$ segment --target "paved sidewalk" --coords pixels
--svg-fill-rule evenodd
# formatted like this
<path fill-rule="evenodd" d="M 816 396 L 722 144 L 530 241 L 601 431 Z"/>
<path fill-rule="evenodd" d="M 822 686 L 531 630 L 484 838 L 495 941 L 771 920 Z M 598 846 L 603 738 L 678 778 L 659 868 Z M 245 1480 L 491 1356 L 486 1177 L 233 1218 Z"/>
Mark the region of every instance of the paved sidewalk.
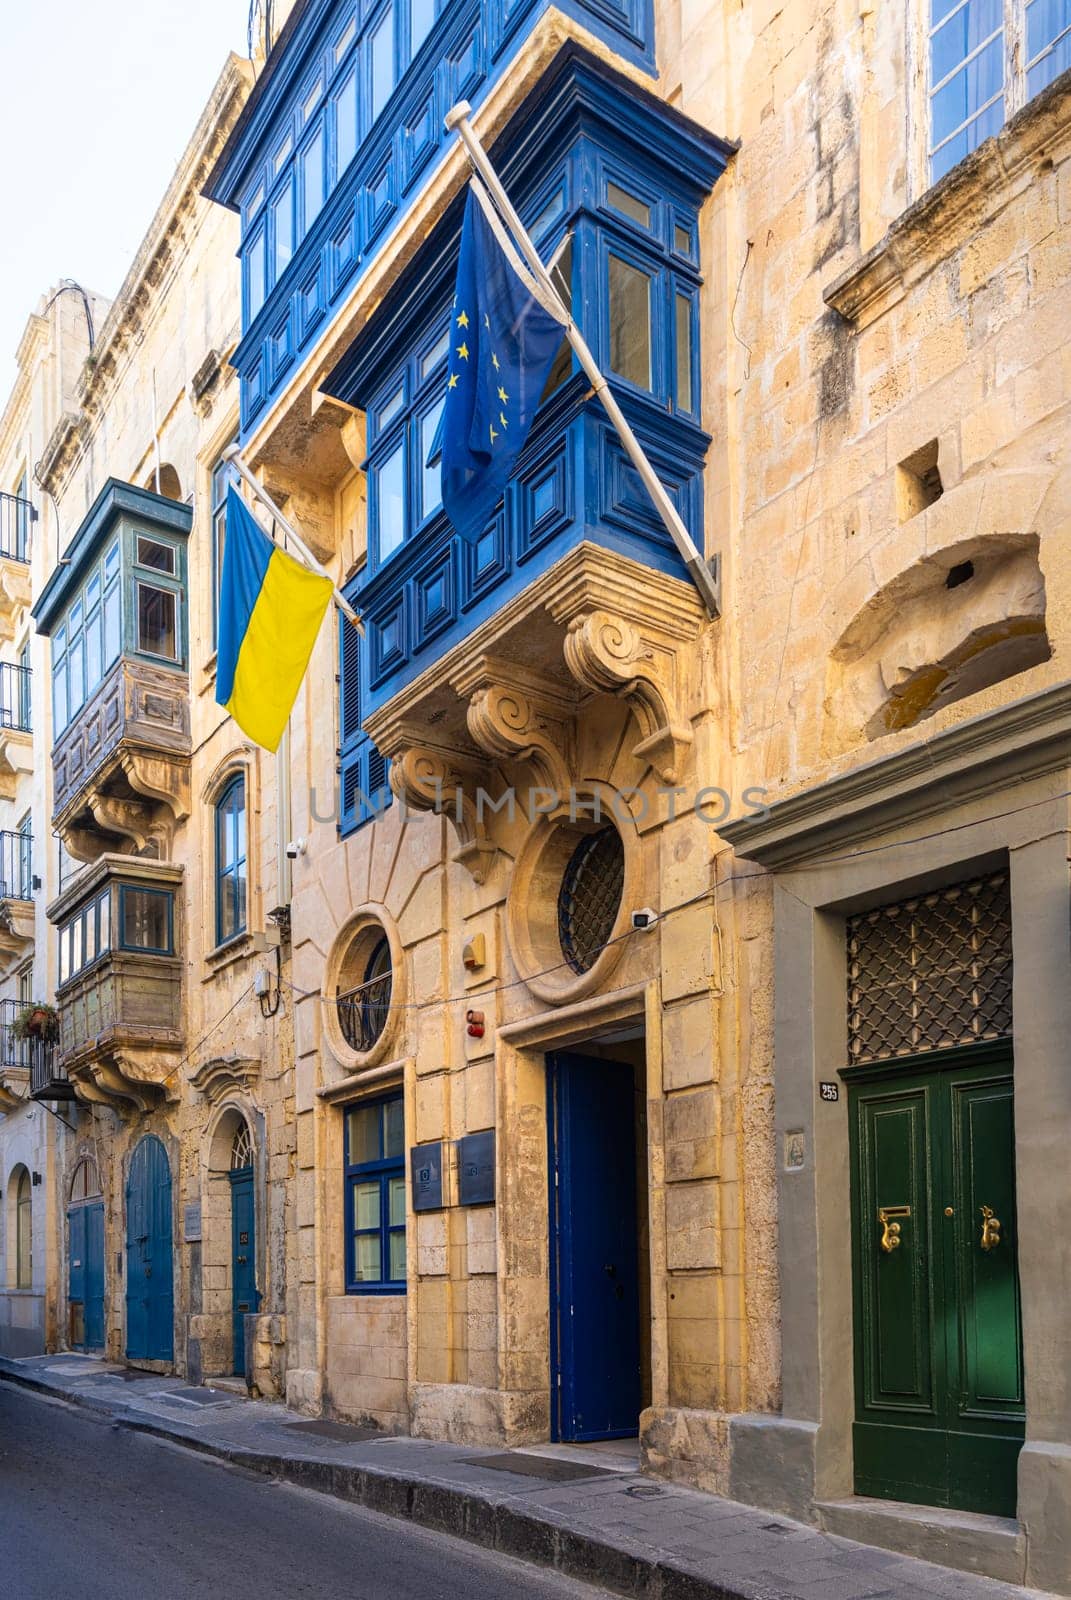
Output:
<path fill-rule="evenodd" d="M 641 1600 L 1022 1600 L 1035 1592 L 860 1545 L 769 1513 L 644 1477 L 626 1456 L 600 1449 L 577 1453 L 552 1446 L 508 1452 L 384 1435 L 334 1422 L 311 1421 L 275 1403 L 249 1400 L 228 1390 L 190 1387 L 183 1380 L 133 1371 L 92 1358 L 65 1354 L 0 1362 L 0 1378 L 111 1415 L 119 1426 L 145 1431 L 267 1474 L 528 1559 Z"/>

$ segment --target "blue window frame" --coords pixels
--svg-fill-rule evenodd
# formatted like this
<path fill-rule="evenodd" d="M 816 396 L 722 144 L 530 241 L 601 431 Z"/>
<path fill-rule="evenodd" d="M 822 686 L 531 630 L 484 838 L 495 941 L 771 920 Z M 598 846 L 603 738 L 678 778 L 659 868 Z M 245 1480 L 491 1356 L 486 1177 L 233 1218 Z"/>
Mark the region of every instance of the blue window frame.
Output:
<path fill-rule="evenodd" d="M 392 801 L 388 780 L 389 765 L 363 730 L 362 707 L 361 638 L 356 629 L 339 614 L 339 810 L 338 833 L 344 836 L 365 822 L 382 813 Z"/>
<path fill-rule="evenodd" d="M 210 504 L 211 536 L 212 630 L 212 645 L 214 650 L 218 642 L 219 599 L 226 534 L 226 511 L 227 493 L 230 486 L 238 481 L 236 469 L 229 463 L 220 460 L 212 470 Z"/>
<path fill-rule="evenodd" d="M 403 1096 L 399 1094 L 346 1107 L 344 1114 L 345 1231 L 346 1293 L 404 1293 L 406 1288 L 406 1194 Z"/>
<path fill-rule="evenodd" d="M 216 944 L 222 944 L 244 932 L 247 925 L 247 830 L 245 776 L 239 773 L 229 782 L 217 801 L 215 809 Z"/>
<path fill-rule="evenodd" d="M 64 620 L 53 634 L 52 667 L 54 727 L 57 736 L 77 714 L 119 656 L 121 648 L 120 544 L 117 538 L 91 569 L 77 599 L 72 602 Z"/>

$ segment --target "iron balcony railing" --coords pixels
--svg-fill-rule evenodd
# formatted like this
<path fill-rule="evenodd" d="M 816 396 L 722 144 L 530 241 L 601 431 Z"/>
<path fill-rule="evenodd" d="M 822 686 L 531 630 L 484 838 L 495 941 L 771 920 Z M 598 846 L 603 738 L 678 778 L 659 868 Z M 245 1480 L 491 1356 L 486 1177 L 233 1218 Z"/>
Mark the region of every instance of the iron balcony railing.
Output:
<path fill-rule="evenodd" d="M 339 1025 L 343 1036 L 352 1049 L 361 1052 L 371 1049 L 382 1032 L 389 1013 L 392 984 L 392 972 L 388 971 L 337 997 L 336 1002 Z"/>
<path fill-rule="evenodd" d="M 28 564 L 30 560 L 31 540 L 31 527 L 36 518 L 36 512 L 30 501 L 17 495 L 0 492 L 0 557 Z"/>
<path fill-rule="evenodd" d="M 28 833 L 0 829 L 0 900 L 30 901 L 38 884 L 32 872 L 32 836 Z"/>
<path fill-rule="evenodd" d="M 32 673 L 30 668 L 11 663 L 0 663 L 0 729 L 31 732 L 31 685 Z"/>
<path fill-rule="evenodd" d="M 16 1037 L 12 1026 L 23 1005 L 16 999 L 5 999 L 0 1002 L 0 1068 L 5 1070 L 15 1068 L 28 1069 L 30 1064 L 29 1040 Z"/>

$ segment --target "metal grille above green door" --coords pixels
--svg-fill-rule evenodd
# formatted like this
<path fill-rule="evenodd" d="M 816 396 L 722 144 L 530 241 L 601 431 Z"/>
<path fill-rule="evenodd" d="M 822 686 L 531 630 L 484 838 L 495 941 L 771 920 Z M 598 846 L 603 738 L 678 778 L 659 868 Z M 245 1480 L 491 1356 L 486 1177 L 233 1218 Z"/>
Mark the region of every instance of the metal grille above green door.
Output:
<path fill-rule="evenodd" d="M 1010 1036 L 1012 1024 L 1012 957 L 1009 879 L 1005 871 L 857 914 L 847 922 L 849 1059 L 853 1066 Z"/>

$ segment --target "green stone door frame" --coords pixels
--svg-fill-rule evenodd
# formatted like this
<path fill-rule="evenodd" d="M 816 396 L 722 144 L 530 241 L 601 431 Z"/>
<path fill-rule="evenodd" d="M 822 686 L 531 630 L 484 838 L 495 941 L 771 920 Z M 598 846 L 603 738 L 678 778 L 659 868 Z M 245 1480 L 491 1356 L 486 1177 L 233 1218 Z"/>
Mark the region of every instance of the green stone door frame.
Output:
<path fill-rule="evenodd" d="M 770 866 L 774 878 L 775 1084 L 783 1359 L 782 1414 L 730 1420 L 732 1496 L 821 1523 L 838 1532 L 1048 1590 L 1071 1592 L 1071 1232 L 1059 1224 L 1066 1208 L 1066 1139 L 1071 1120 L 1067 1041 L 1071 1036 L 1071 805 L 1071 685 L 980 717 L 783 802 L 758 822 L 722 829 L 741 857 Z M 820 1083 L 835 1081 L 847 1058 L 845 918 L 855 912 L 1006 865 L 1011 873 L 1016 1163 L 1026 1388 L 1026 1441 L 1018 1465 L 1018 1525 L 956 1513 L 867 1515 L 852 1505 L 853 1342 L 848 1103 L 843 1087 L 837 1102 L 820 1100 Z"/>

